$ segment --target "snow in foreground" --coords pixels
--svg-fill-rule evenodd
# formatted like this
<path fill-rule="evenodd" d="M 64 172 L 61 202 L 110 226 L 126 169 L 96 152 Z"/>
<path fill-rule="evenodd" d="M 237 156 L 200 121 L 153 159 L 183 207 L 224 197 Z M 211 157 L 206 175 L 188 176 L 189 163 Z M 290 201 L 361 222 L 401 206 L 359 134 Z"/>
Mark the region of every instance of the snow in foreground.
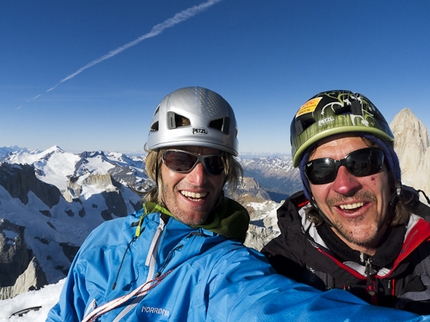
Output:
<path fill-rule="evenodd" d="M 58 301 L 61 290 L 66 279 L 62 279 L 56 284 L 48 285 L 37 291 L 31 291 L 17 296 L 11 299 L 0 301 L 0 322 L 12 321 L 27 322 L 25 321 L 38 322 L 45 322 L 49 311 Z M 12 314 L 21 310 L 31 307 L 36 307 L 41 305 L 41 308 L 37 311 L 31 311 L 21 316 L 12 316 Z"/>

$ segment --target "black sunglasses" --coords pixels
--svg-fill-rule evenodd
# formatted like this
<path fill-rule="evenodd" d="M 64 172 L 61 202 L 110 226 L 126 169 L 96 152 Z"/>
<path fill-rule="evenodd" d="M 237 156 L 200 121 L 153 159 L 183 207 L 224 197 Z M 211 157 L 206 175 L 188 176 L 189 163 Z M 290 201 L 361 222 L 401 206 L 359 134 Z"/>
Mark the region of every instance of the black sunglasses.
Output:
<path fill-rule="evenodd" d="M 165 165 L 171 170 L 175 172 L 182 173 L 188 173 L 192 171 L 196 165 L 200 162 L 204 167 L 207 173 L 214 175 L 219 175 L 223 173 L 225 164 L 223 155 L 198 155 L 187 151 L 172 149 L 163 151 L 162 160 Z"/>
<path fill-rule="evenodd" d="M 344 159 L 338 160 L 334 160 L 331 158 L 320 158 L 307 162 L 305 166 L 305 173 L 309 181 L 313 184 L 324 184 L 329 183 L 335 180 L 337 175 L 338 170 L 341 165 L 345 166 L 350 173 L 357 177 L 362 177 L 381 172 L 384 161 L 384 154 L 381 149 L 374 147 L 369 148 L 359 149 L 348 154 Z"/>

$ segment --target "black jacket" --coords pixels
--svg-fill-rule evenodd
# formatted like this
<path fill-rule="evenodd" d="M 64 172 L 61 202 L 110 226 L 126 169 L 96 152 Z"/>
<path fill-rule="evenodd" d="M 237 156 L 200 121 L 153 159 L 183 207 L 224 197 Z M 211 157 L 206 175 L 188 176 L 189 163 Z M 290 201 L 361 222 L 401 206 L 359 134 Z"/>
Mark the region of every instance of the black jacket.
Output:
<path fill-rule="evenodd" d="M 402 309 L 421 314 L 430 314 L 430 223 L 422 218 L 430 215 L 430 208 L 417 201 L 414 205 L 413 212 L 421 215 L 412 215 L 407 226 L 402 225 L 392 228 L 384 239 L 384 244 L 379 248 L 374 256 L 370 257 L 351 249 L 339 239 L 325 223 L 317 228 L 306 219 L 304 208 L 310 206 L 303 193 L 299 192 L 288 198 L 278 210 L 278 225 L 282 233 L 268 243 L 262 250 L 274 268 L 281 274 L 323 290 L 334 288 L 339 288 L 347 290 L 359 297 L 372 304 Z"/>

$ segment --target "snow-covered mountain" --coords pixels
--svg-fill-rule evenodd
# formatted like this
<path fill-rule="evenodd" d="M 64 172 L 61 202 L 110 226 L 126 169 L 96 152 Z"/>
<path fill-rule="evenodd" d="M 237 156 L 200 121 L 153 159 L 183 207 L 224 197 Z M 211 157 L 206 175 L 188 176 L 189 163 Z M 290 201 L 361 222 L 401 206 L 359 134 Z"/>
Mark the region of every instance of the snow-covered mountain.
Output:
<path fill-rule="evenodd" d="M 31 151 L 26 148 L 21 148 L 17 146 L 3 146 L 5 147 L 0 147 L 0 162 L 1 162 L 6 158 L 14 153 L 21 152 L 29 152 Z M 37 151 L 34 151 L 34 153 L 37 153 Z"/>
<path fill-rule="evenodd" d="M 131 158 L 118 153 L 86 152 L 79 154 L 67 153 L 55 146 L 45 151 L 29 151 L 25 149 L 16 151 L 9 149 L 0 166 L 0 259 L 2 267 L 0 298 L 12 297 L 31 288 L 37 288 L 47 283 L 55 283 L 64 277 L 77 250 L 92 229 L 104 221 L 126 215 L 141 207 L 140 196 L 132 189 L 143 190 L 150 184 L 142 168 L 142 160 Z"/>

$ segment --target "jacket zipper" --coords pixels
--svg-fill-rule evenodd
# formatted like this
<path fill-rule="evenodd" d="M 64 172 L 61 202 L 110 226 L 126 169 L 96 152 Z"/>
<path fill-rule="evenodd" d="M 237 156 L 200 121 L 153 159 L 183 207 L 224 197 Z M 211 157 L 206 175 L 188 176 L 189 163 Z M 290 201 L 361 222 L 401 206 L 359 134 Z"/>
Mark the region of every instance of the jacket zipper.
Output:
<path fill-rule="evenodd" d="M 158 246 L 161 234 L 164 229 L 165 224 L 163 220 L 160 219 L 159 225 L 158 226 L 152 239 L 151 243 L 145 263 L 146 266 L 148 266 L 148 272 L 147 276 L 146 281 L 148 281 L 152 279 L 154 275 L 156 262 L 156 255 L 158 250 Z"/>
<path fill-rule="evenodd" d="M 361 260 L 364 265 L 365 265 L 366 285 L 366 289 L 368 294 L 373 297 L 376 293 L 375 287 L 374 274 L 372 274 L 372 261 L 371 257 L 367 257 L 365 254 L 361 253 Z M 366 257 L 368 258 L 363 258 Z"/>
<path fill-rule="evenodd" d="M 158 271 L 155 275 L 154 277 L 156 278 L 160 276 L 164 270 L 166 266 L 169 262 L 173 255 L 176 251 L 181 249 L 183 246 L 183 244 L 180 244 L 170 251 L 168 255 Z"/>
<path fill-rule="evenodd" d="M 145 265 L 148 266 L 148 273 L 146 279 L 145 284 L 149 282 L 153 279 L 156 263 L 156 256 L 158 248 L 159 241 L 165 226 L 164 222 L 160 216 L 160 221 L 152 239 L 149 249 L 148 254 L 145 261 Z M 137 298 L 124 308 L 117 316 L 113 322 L 118 322 L 126 315 L 132 310 L 134 309 L 141 299 Z"/>
<path fill-rule="evenodd" d="M 166 258 L 163 263 L 160 267 L 158 271 L 155 275 L 156 278 L 160 276 L 163 272 L 168 263 L 169 263 L 175 252 L 180 250 L 183 248 L 184 244 L 179 244 L 169 252 Z M 192 236 L 196 236 L 196 235 L 200 236 L 204 236 L 204 234 L 202 233 L 196 232 L 192 232 L 188 234 L 187 239 L 191 238 Z"/>
<path fill-rule="evenodd" d="M 317 248 L 319 252 L 328 257 L 336 263 L 336 264 L 356 277 L 363 280 L 364 278 L 365 280 L 365 276 L 364 276 L 358 272 L 344 264 L 328 253 L 322 249 L 321 248 Z"/>

